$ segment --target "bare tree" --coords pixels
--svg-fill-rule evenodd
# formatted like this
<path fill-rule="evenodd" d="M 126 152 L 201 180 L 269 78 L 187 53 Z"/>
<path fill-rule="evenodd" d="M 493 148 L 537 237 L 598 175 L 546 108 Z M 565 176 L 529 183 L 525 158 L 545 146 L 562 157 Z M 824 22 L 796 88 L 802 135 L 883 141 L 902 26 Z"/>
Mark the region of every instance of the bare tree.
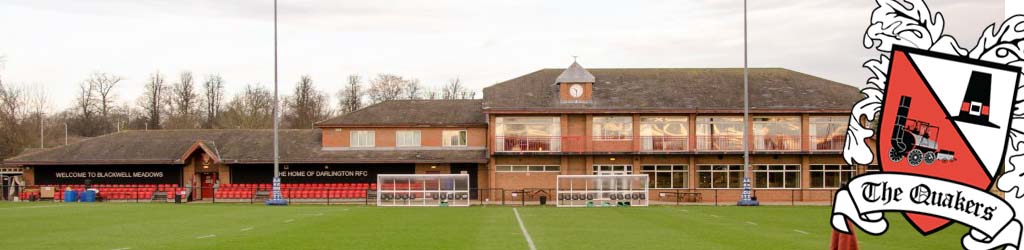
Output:
<path fill-rule="evenodd" d="M 378 103 L 386 101 L 399 99 L 403 93 L 406 85 L 406 80 L 399 76 L 390 74 L 379 74 L 378 76 L 370 81 L 370 86 L 367 93 L 372 103 Z"/>
<path fill-rule="evenodd" d="M 218 117 L 221 111 L 224 93 L 224 82 L 220 75 L 215 74 L 208 76 L 208 77 L 204 84 L 204 89 L 203 102 L 205 109 L 205 114 L 203 128 L 214 128 Z"/>
<path fill-rule="evenodd" d="M 164 81 L 164 77 L 158 72 L 156 72 L 151 74 L 149 79 L 145 86 L 144 95 L 141 100 L 141 103 L 148 119 L 147 124 L 147 129 L 159 129 L 161 124 L 161 116 L 165 109 L 164 107 L 165 103 L 163 98 L 165 94 L 166 87 Z"/>
<path fill-rule="evenodd" d="M 418 79 L 409 79 L 405 81 L 404 87 L 405 99 L 412 100 L 416 100 L 421 99 L 423 94 L 424 90 Z"/>
<path fill-rule="evenodd" d="M 105 118 L 109 116 L 110 110 L 114 105 L 113 103 L 115 96 L 112 90 L 124 79 L 121 77 L 113 74 L 98 72 L 94 72 L 85 82 L 90 85 L 94 92 L 99 111 L 100 116 Z"/>
<path fill-rule="evenodd" d="M 273 125 L 272 121 L 273 109 L 274 105 L 273 98 L 273 94 L 265 88 L 255 85 L 247 85 L 244 91 L 234 96 L 227 104 L 221 118 L 221 122 L 224 126 L 234 128 L 269 128 Z"/>
<path fill-rule="evenodd" d="M 464 87 L 462 83 L 460 78 L 455 78 L 450 80 L 442 89 L 441 98 L 446 100 L 459 99 L 473 99 L 476 93 Z"/>
<path fill-rule="evenodd" d="M 196 92 L 192 73 L 189 71 L 184 71 L 179 76 L 179 81 L 171 87 L 171 93 L 172 97 L 169 101 L 172 112 L 167 122 L 167 127 L 172 128 L 193 128 L 197 127 L 196 112 L 199 98 Z"/>
<path fill-rule="evenodd" d="M 0 157 L 6 158 L 17 154 L 25 144 L 24 133 L 21 132 L 20 120 L 23 116 L 24 108 L 24 98 L 22 90 L 2 83 L 0 81 Z"/>
<path fill-rule="evenodd" d="M 359 109 L 362 108 L 362 99 L 363 93 L 361 79 L 360 75 L 350 75 L 346 85 L 338 94 L 340 105 L 340 111 L 343 115 Z"/>
<path fill-rule="evenodd" d="M 327 102 L 328 100 L 327 95 L 322 93 L 314 87 L 312 79 L 308 75 L 304 75 L 300 79 L 295 88 L 293 95 L 285 100 L 287 114 L 283 117 L 287 127 L 295 129 L 302 128 L 311 128 L 315 122 L 325 119 L 331 115 Z"/>

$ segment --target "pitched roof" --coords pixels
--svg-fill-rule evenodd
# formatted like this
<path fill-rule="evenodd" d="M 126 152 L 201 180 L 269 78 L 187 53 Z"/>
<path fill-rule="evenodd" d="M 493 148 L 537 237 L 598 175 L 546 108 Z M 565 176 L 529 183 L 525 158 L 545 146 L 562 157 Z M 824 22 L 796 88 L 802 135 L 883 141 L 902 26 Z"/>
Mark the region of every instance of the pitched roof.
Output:
<path fill-rule="evenodd" d="M 581 66 L 577 62 L 573 62 L 570 66 L 561 73 L 555 80 L 555 84 L 566 83 L 593 83 L 595 80 L 595 76 Z"/>
<path fill-rule="evenodd" d="M 557 109 L 644 110 L 743 110 L 743 68 L 704 69 L 688 68 L 665 68 L 660 69 L 589 69 L 596 78 L 593 88 L 593 99 L 591 103 L 563 103 L 559 101 L 558 86 L 551 84 L 566 70 L 560 69 L 543 69 L 485 88 L 483 92 L 485 110 L 552 110 Z M 858 89 L 852 86 L 781 68 L 750 68 L 750 107 L 755 110 L 781 110 L 786 109 L 809 110 L 848 110 L 861 96 Z"/>
<path fill-rule="evenodd" d="M 351 113 L 326 120 L 317 124 L 322 127 L 341 126 L 357 126 L 418 125 L 434 126 L 457 125 L 487 125 L 482 109 L 482 101 L 477 99 L 471 100 L 397 100 L 387 101 L 366 107 Z"/>
<path fill-rule="evenodd" d="M 201 145 L 223 163 L 272 163 L 273 148 L 272 139 L 272 130 L 257 130 L 233 129 L 231 130 L 174 130 L 126 131 L 89 139 L 73 144 L 20 155 L 6 160 L 4 164 L 21 165 L 71 164 L 183 164 L 181 157 L 197 144 Z M 314 130 L 280 130 L 280 154 L 282 163 L 382 163 L 415 162 L 421 163 L 454 162 L 481 163 L 486 161 L 486 149 L 432 150 L 347 150 L 343 151 L 321 150 L 321 129 Z"/>

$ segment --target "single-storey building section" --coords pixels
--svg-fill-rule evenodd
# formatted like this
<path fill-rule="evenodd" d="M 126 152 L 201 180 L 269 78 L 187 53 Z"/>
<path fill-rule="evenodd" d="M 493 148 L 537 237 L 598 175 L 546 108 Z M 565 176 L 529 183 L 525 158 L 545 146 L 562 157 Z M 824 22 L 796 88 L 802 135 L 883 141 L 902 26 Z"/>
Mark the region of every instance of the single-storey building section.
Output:
<path fill-rule="evenodd" d="M 471 186 L 490 199 L 514 199 L 554 192 L 557 175 L 649 175 L 651 199 L 673 199 L 681 193 L 727 202 L 739 199 L 743 174 L 743 123 L 751 128 L 748 140 L 754 194 L 764 201 L 827 201 L 844 180 L 878 167 L 847 165 L 841 157 L 851 106 L 862 97 L 857 88 L 790 70 L 774 68 L 750 68 L 750 120 L 743 120 L 743 69 L 586 69 L 575 62 L 566 69 L 543 69 L 484 88 L 482 100 L 399 100 L 382 102 L 317 124 L 317 130 L 280 130 L 280 159 L 283 183 L 374 183 L 377 174 L 470 174 Z M 21 167 L 26 181 L 32 185 L 80 184 L 87 178 L 93 183 L 120 184 L 166 184 L 210 187 L 215 184 L 267 184 L 272 179 L 273 145 L 271 130 L 229 129 L 225 130 L 178 130 L 124 131 L 50 149 L 27 152 L 5 161 L 5 165 Z"/>

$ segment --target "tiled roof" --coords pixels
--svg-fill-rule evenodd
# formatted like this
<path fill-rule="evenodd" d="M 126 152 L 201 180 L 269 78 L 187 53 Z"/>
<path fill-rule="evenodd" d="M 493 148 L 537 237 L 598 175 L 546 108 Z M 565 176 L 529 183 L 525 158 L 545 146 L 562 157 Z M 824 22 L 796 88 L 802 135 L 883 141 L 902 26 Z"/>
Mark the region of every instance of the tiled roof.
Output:
<path fill-rule="evenodd" d="M 482 111 L 482 100 L 392 100 L 369 106 L 351 113 L 320 122 L 318 125 L 323 127 L 338 126 L 366 125 L 375 126 L 400 125 L 486 125 L 486 120 Z"/>

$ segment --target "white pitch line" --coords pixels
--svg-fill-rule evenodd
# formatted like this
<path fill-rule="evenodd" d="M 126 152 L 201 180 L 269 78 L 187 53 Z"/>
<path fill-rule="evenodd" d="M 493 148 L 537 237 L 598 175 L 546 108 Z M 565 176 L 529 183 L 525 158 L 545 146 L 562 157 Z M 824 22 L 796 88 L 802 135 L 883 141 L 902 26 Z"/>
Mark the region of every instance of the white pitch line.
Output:
<path fill-rule="evenodd" d="M 681 209 L 680 211 L 685 212 L 689 212 L 689 211 L 685 209 Z"/>
<path fill-rule="evenodd" d="M 800 230 L 793 229 L 795 230 L 792 231 L 799 233 L 807 235 L 811 234 L 810 233 Z"/>
<path fill-rule="evenodd" d="M 194 239 L 202 239 L 216 237 L 216 235 L 210 234 L 211 235 L 206 235 L 197 237 Z"/>
<path fill-rule="evenodd" d="M 248 231 L 253 229 L 253 227 L 248 227 L 240 229 L 240 231 Z"/>
<path fill-rule="evenodd" d="M 711 216 L 717 218 L 721 218 L 721 216 L 717 215 L 712 215 L 714 214 L 710 215 Z"/>
<path fill-rule="evenodd" d="M 294 219 L 287 219 L 289 220 L 285 220 L 284 223 L 290 223 L 294 221 Z"/>
<path fill-rule="evenodd" d="M 513 210 L 517 220 L 522 233 L 526 240 L 528 244 L 530 250 L 536 250 L 536 247 L 523 222 L 516 208 L 513 208 Z"/>
<path fill-rule="evenodd" d="M 128 250 L 132 248 L 128 247 L 122 247 L 124 248 L 120 248 L 112 249 L 113 250 Z"/>
<path fill-rule="evenodd" d="M 325 214 L 321 213 L 307 213 L 309 214 L 304 214 L 302 215 L 311 216 L 321 216 Z"/>
<path fill-rule="evenodd" d="M 751 225 L 757 226 L 758 224 L 754 222 L 748 221 L 747 221 L 744 223 Z"/>

